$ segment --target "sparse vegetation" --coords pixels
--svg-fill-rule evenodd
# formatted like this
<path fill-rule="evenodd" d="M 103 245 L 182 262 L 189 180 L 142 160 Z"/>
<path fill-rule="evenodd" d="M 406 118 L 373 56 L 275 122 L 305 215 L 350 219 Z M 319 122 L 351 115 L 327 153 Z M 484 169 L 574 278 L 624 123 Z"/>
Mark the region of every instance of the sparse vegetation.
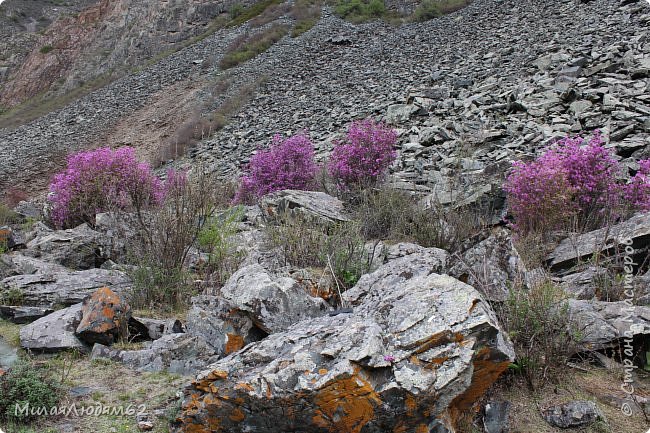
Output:
<path fill-rule="evenodd" d="M 31 420 L 35 417 L 29 413 L 25 413 L 19 410 L 26 404 L 34 408 L 44 408 L 48 410 L 57 404 L 59 397 L 59 386 L 44 369 L 40 368 L 25 360 L 15 363 L 8 373 L 0 377 L 0 413 L 0 420 L 23 423 Z"/>
<path fill-rule="evenodd" d="M 383 0 L 339 0 L 335 8 L 336 14 L 352 22 L 357 23 L 383 18 L 387 15 L 387 10 Z"/>
<path fill-rule="evenodd" d="M 260 32 L 251 34 L 244 34 L 234 40 L 228 48 L 227 52 L 222 58 L 219 64 L 222 69 L 226 69 L 231 68 L 253 58 L 269 49 L 275 43 L 288 33 L 288 27 L 283 25 L 276 24 Z"/>
<path fill-rule="evenodd" d="M 454 12 L 463 8 L 470 4 L 472 0 L 423 0 L 416 8 L 412 16 L 412 20 L 422 22 Z"/>
<path fill-rule="evenodd" d="M 262 14 L 265 10 L 271 6 L 283 3 L 285 0 L 263 0 L 258 2 L 247 8 L 239 8 L 236 12 L 236 16 L 232 17 L 230 22 L 229 21 L 228 26 L 233 27 L 238 26 L 244 23 L 249 20 L 254 18 Z"/>
<path fill-rule="evenodd" d="M 501 305 L 494 305 L 500 322 L 512 340 L 516 355 L 516 360 L 511 369 L 522 376 L 531 389 L 541 386 L 547 381 L 558 377 L 566 367 L 568 360 L 575 350 L 582 337 L 581 330 L 577 328 L 570 317 L 565 293 L 551 281 L 544 281 L 526 289 L 522 287 L 513 287 L 507 300 Z"/>
<path fill-rule="evenodd" d="M 296 21 L 292 30 L 291 36 L 295 38 L 309 30 L 319 21 L 321 14 L 322 2 L 319 0 L 296 0 L 293 5 L 290 12 L 290 16 Z"/>
<path fill-rule="evenodd" d="M 53 49 L 54 48 L 50 45 L 45 45 L 40 48 L 39 52 L 43 54 L 46 54 L 52 51 Z"/>

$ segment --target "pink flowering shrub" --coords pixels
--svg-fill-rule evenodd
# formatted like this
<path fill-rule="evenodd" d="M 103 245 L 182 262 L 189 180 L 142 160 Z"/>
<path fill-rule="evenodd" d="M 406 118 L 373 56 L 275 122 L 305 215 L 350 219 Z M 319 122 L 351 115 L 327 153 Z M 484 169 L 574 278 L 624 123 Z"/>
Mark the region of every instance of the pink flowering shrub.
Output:
<path fill-rule="evenodd" d="M 252 157 L 246 169 L 246 173 L 240 178 L 240 185 L 234 200 L 237 203 L 250 202 L 266 194 L 280 190 L 287 189 L 310 190 L 313 186 L 318 167 L 314 160 L 314 148 L 312 143 L 306 135 L 300 134 L 284 139 L 278 134 L 274 137 L 270 147 L 259 151 Z"/>
<path fill-rule="evenodd" d="M 639 161 L 640 169 L 625 188 L 625 198 L 632 207 L 650 212 L 650 159 Z"/>
<path fill-rule="evenodd" d="M 597 133 L 583 146 L 584 139 L 580 137 L 561 139 L 535 160 L 530 162 L 515 162 L 513 171 L 507 179 L 504 188 L 508 195 L 509 208 L 515 219 L 514 228 L 521 233 L 560 229 L 573 219 L 581 228 L 595 228 L 611 217 L 621 216 L 626 210 L 650 209 L 650 164 L 646 161 L 641 161 L 641 169 L 628 185 L 621 183 L 622 168 L 610 150 L 603 147 L 602 137 Z"/>
<path fill-rule="evenodd" d="M 115 150 L 104 148 L 73 154 L 68 157 L 66 169 L 55 176 L 50 186 L 51 218 L 56 227 L 69 227 L 84 222 L 94 224 L 95 214 L 103 211 L 157 205 L 163 201 L 164 195 L 163 187 L 158 178 L 153 175 L 148 164 L 138 162 L 133 148 L 126 147 Z"/>
<path fill-rule="evenodd" d="M 355 122 L 350 126 L 346 139 L 335 147 L 331 155 L 328 167 L 329 174 L 336 180 L 340 187 L 347 188 L 360 185 L 376 183 L 386 172 L 391 163 L 395 160 L 397 154 L 393 148 L 397 140 L 397 133 L 382 123 L 376 123 L 371 120 L 367 120 Z"/>

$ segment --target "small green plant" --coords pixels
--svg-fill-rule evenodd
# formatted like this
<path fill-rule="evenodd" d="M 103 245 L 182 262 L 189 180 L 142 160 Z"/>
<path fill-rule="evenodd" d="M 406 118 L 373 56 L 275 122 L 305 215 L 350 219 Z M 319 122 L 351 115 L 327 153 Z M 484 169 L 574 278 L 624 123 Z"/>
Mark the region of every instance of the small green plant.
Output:
<path fill-rule="evenodd" d="M 52 51 L 53 49 L 54 48 L 50 45 L 45 45 L 41 47 L 39 51 L 43 54 L 46 54 Z"/>
<path fill-rule="evenodd" d="M 22 290 L 16 287 L 11 287 L 0 293 L 0 304 L 9 305 L 22 305 L 24 302 L 24 294 Z"/>
<path fill-rule="evenodd" d="M 27 422 L 35 418 L 28 410 L 25 414 L 24 407 L 36 409 L 43 408 L 49 410 L 57 404 L 59 397 L 59 386 L 49 375 L 46 371 L 27 361 L 22 360 L 13 365 L 10 371 L 0 378 L 0 419 L 11 422 Z"/>
<path fill-rule="evenodd" d="M 238 224 L 243 218 L 245 211 L 244 206 L 237 206 L 224 211 L 212 218 L 200 232 L 198 238 L 198 243 L 201 248 L 208 253 L 208 262 L 203 266 L 202 271 L 206 278 L 213 285 L 222 286 L 227 280 L 236 270 L 242 259 L 243 254 L 236 250 L 236 245 L 233 241 L 233 237 L 237 232 Z"/>

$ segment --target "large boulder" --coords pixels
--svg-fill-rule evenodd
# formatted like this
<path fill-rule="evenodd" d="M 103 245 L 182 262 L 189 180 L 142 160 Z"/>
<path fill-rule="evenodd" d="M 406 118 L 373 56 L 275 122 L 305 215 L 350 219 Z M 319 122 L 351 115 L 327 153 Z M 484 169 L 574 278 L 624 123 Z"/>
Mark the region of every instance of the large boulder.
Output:
<path fill-rule="evenodd" d="M 259 265 L 253 264 L 241 268 L 232 276 L 220 291 L 220 296 L 201 295 L 193 298 L 191 308 L 187 315 L 187 333 L 200 336 L 220 354 L 228 354 L 238 350 L 247 344 L 261 339 L 270 333 L 285 331 L 292 324 L 304 319 L 325 315 L 331 307 L 322 299 L 306 292 L 305 287 L 292 278 L 273 275 Z"/>
<path fill-rule="evenodd" d="M 5 293 L 12 292 L 20 294 L 22 305 L 47 306 L 60 305 L 67 306 L 81 302 L 99 288 L 108 287 L 117 293 L 124 293 L 131 285 L 131 279 L 123 272 L 100 269 L 91 269 L 80 271 L 69 271 L 20 275 L 6 278 L 0 281 L 0 297 Z"/>
<path fill-rule="evenodd" d="M 72 229 L 62 230 L 51 230 L 44 226 L 39 229 L 36 237 L 27 243 L 27 247 L 22 254 L 38 258 L 74 269 L 88 269 L 99 267 L 106 259 L 103 250 L 106 243 L 105 237 L 100 233 L 91 229 L 86 223 Z"/>
<path fill-rule="evenodd" d="M 98 343 L 110 345 L 121 338 L 127 337 L 128 327 L 128 323 L 131 316 L 131 308 L 123 298 L 111 290 L 107 287 L 99 288 L 83 301 L 82 312 L 82 318 L 76 330 L 77 336 L 88 344 Z"/>
<path fill-rule="evenodd" d="M 25 349 L 40 352 L 54 352 L 71 349 L 77 349 L 82 351 L 86 351 L 87 347 L 75 334 L 77 327 L 81 320 L 82 314 L 82 304 L 77 304 L 70 307 L 56 311 L 25 326 L 20 329 L 20 340 L 21 346 Z"/>
<path fill-rule="evenodd" d="M 63 272 L 68 271 L 66 267 L 62 265 L 31 257 L 20 254 L 13 252 L 15 253 L 0 255 L 0 266 L 5 266 L 7 270 L 3 278 L 10 276 L 39 273 L 39 274 Z"/>
<path fill-rule="evenodd" d="M 200 337 L 182 333 L 164 335 L 160 338 L 147 344 L 144 349 L 136 350 L 119 350 L 98 343 L 94 345 L 91 355 L 91 359 L 109 359 L 123 364 L 130 368 L 140 371 L 167 371 L 171 373 L 185 375 L 193 374 L 202 369 L 217 359 L 217 353 Z"/>
<path fill-rule="evenodd" d="M 260 203 L 260 207 L 265 218 L 269 220 L 273 220 L 279 217 L 288 216 L 299 216 L 318 223 L 327 224 L 349 221 L 349 217 L 345 212 L 343 204 L 340 200 L 325 193 L 316 191 L 284 190 L 267 195 L 262 198 Z"/>
<path fill-rule="evenodd" d="M 179 431 L 208 432 L 254 431 L 258 433 L 272 433 L 284 431 L 317 432 L 360 432 L 369 433 L 455 430 L 455 425 L 461 413 L 466 412 L 507 367 L 514 357 L 512 346 L 498 326 L 493 313 L 476 289 L 449 276 L 436 274 L 424 265 L 426 257 L 414 254 L 396 260 L 361 278 L 358 284 L 344 295 L 347 304 L 353 306 L 353 312 L 304 320 L 213 364 L 185 389 L 182 410 L 177 420 Z"/>
<path fill-rule="evenodd" d="M 308 294 L 301 285 L 291 278 L 274 276 L 259 265 L 249 265 L 238 270 L 228 281 L 221 290 L 221 297 L 229 304 L 230 308 L 246 313 L 257 327 L 268 333 L 280 332 L 286 329 L 292 324 L 306 318 L 317 317 L 325 314 L 331 307 L 322 299 Z"/>

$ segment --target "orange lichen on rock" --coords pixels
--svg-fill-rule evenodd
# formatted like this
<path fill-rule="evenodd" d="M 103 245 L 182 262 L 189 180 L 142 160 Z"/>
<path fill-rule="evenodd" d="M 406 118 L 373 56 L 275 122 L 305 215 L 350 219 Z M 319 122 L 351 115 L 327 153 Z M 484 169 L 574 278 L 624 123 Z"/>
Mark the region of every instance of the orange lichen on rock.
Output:
<path fill-rule="evenodd" d="M 449 406 L 448 412 L 452 425 L 456 426 L 462 414 L 468 412 L 487 390 L 508 367 L 511 361 L 507 360 L 501 361 L 490 359 L 491 353 L 490 349 L 486 347 L 479 350 L 473 361 L 474 369 L 471 383 L 464 393 L 456 397 Z"/>
<path fill-rule="evenodd" d="M 412 416 L 414 415 L 417 408 L 417 404 L 413 395 L 409 394 L 405 397 L 405 401 L 406 412 L 408 416 Z"/>
<path fill-rule="evenodd" d="M 425 424 L 420 424 L 416 427 L 415 432 L 416 433 L 429 433 L 429 429 L 427 425 Z"/>
<path fill-rule="evenodd" d="M 463 335 L 459 333 L 452 333 L 449 329 L 441 332 L 434 334 L 427 338 L 426 339 L 420 340 L 413 345 L 411 345 L 415 347 L 413 353 L 418 354 L 424 353 L 434 347 L 435 347 L 452 342 L 461 343 L 464 339 Z"/>
<path fill-rule="evenodd" d="M 314 402 L 317 407 L 313 420 L 314 424 L 320 427 L 328 429 L 331 433 L 360 433 L 363 427 L 373 419 L 375 407 L 381 404 L 381 400 L 379 396 L 368 382 L 362 378 L 355 372 L 351 377 L 335 379 L 317 392 Z"/>
<path fill-rule="evenodd" d="M 242 336 L 236 334 L 232 334 L 228 333 L 227 335 L 227 339 L 225 347 L 225 353 L 230 354 L 239 350 L 244 347 L 244 340 Z"/>
<path fill-rule="evenodd" d="M 234 408 L 230 416 L 229 415 L 230 420 L 234 421 L 235 422 L 240 422 L 244 420 L 245 416 L 243 412 L 238 408 Z"/>

